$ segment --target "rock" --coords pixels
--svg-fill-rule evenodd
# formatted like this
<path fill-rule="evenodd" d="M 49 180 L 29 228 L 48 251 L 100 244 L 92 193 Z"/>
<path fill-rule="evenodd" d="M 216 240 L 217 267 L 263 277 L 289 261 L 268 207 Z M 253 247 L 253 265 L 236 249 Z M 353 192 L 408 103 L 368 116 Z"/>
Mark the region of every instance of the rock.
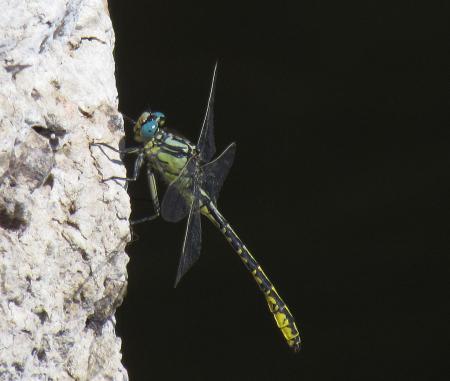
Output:
<path fill-rule="evenodd" d="M 128 218 L 130 213 L 129 198 L 122 184 L 116 182 L 102 183 L 101 179 L 112 175 L 125 176 L 125 168 L 116 162 L 112 162 L 96 147 L 90 148 L 89 142 L 100 141 L 116 146 L 123 135 L 123 120 L 117 109 L 118 105 L 113 56 L 114 36 L 106 2 L 99 0 L 16 0 L 15 2 L 1 1 L 0 26 L 0 200 L 0 380 L 127 380 L 127 373 L 121 363 L 120 340 L 114 333 L 114 312 L 122 300 L 126 287 L 126 265 L 128 258 L 123 250 L 130 237 Z M 110 158 L 121 160 L 114 152 L 108 152 Z"/>

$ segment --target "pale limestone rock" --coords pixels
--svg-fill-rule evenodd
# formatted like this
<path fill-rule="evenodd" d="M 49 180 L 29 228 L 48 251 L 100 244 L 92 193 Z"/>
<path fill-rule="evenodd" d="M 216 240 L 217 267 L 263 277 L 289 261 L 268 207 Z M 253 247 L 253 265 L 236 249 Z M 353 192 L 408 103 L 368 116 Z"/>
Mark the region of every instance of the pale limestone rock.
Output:
<path fill-rule="evenodd" d="M 115 83 L 113 54 L 114 36 L 106 2 L 99 0 L 0 0 L 0 304 L 0 380 L 127 380 L 127 374 L 121 363 L 120 340 L 114 333 L 114 313 L 126 288 L 126 264 L 128 260 L 124 248 L 130 237 L 128 219 L 130 212 L 129 200 L 123 185 L 116 183 L 101 183 L 101 179 L 112 175 L 125 176 L 125 167 L 112 163 L 98 148 L 89 148 L 89 142 L 102 141 L 116 146 L 123 135 L 123 121 L 117 110 L 118 103 Z M 110 157 L 119 160 L 117 155 L 109 153 Z"/>

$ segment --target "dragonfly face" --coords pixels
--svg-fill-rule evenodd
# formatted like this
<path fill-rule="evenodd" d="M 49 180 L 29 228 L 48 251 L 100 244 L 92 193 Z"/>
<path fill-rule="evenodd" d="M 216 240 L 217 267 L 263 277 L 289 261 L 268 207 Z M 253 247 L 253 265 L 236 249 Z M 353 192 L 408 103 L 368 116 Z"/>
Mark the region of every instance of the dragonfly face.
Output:
<path fill-rule="evenodd" d="M 150 140 L 154 137 L 158 129 L 164 125 L 165 121 L 165 115 L 160 112 L 143 112 L 139 118 L 134 127 L 134 137 L 137 142 L 145 143 Z"/>

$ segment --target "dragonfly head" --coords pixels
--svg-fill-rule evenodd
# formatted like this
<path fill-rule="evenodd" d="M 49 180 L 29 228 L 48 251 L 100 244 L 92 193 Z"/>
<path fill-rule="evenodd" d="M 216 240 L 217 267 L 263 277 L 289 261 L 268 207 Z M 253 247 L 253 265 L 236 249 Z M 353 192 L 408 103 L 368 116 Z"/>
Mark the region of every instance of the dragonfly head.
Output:
<path fill-rule="evenodd" d="M 158 129 L 164 125 L 165 121 L 165 115 L 160 112 L 147 112 L 142 113 L 135 125 L 134 130 L 135 140 L 139 142 L 146 142 L 152 139 L 155 135 Z"/>

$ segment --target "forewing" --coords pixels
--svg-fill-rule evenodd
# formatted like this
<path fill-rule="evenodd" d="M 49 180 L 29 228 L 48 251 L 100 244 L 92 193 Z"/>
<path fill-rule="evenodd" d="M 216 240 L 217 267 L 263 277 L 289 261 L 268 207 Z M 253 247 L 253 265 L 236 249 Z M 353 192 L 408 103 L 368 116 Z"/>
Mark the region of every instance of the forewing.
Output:
<path fill-rule="evenodd" d="M 208 100 L 205 114 L 197 146 L 200 152 L 201 157 L 203 162 L 207 162 L 211 160 L 214 155 L 216 151 L 214 133 L 214 107 L 215 85 L 216 78 L 217 62 L 214 67 L 212 82 Z"/>
<path fill-rule="evenodd" d="M 175 180 L 169 185 L 165 193 L 161 206 L 161 214 L 164 220 L 171 222 L 178 222 L 188 215 L 190 206 L 184 195 L 192 194 L 194 190 L 194 185 L 196 176 L 195 172 L 197 167 L 196 158 L 192 157 Z"/>
<path fill-rule="evenodd" d="M 175 288 L 180 280 L 198 259 L 201 252 L 201 222 L 200 205 L 199 188 L 196 187 L 190 209 L 183 245 L 182 252 L 179 263 L 175 284 Z"/>
<path fill-rule="evenodd" d="M 220 156 L 219 156 L 213 161 L 204 165 L 202 168 L 203 178 L 203 188 L 213 201 L 217 202 L 220 191 L 232 165 L 233 164 L 236 150 L 236 144 L 232 143 L 224 150 Z"/>

